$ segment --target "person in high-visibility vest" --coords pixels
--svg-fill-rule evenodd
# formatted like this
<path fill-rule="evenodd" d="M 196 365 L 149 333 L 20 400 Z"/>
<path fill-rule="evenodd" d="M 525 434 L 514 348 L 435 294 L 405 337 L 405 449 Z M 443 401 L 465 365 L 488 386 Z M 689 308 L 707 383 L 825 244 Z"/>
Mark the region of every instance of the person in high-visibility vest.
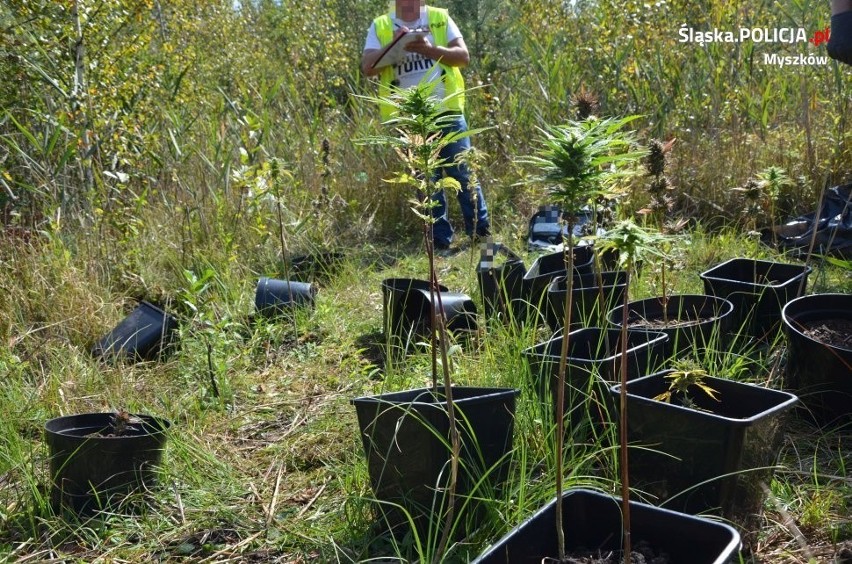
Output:
<path fill-rule="evenodd" d="M 432 95 L 444 101 L 445 112 L 452 115 L 444 132 L 468 131 L 464 112 L 464 83 L 459 69 L 469 63 L 469 53 L 459 29 L 446 10 L 425 5 L 424 0 L 394 0 L 394 10 L 375 19 L 370 26 L 362 55 L 361 68 L 365 75 L 379 77 L 379 97 L 387 97 L 392 87 L 405 88 L 414 86 L 427 76 L 429 81 L 439 81 Z M 441 171 L 460 182 L 461 190 L 457 193 L 467 235 L 488 236 L 490 224 L 486 203 L 480 185 L 470 186 L 470 171 L 466 165 L 455 161 L 457 155 L 470 148 L 469 136 L 446 146 L 439 156 L 452 164 Z M 432 210 L 436 221 L 433 226 L 433 236 L 436 249 L 448 249 L 453 239 L 453 229 L 448 219 L 446 197 L 442 189 L 432 197 L 439 204 Z M 407 44 L 405 58 L 393 64 L 377 68 L 373 67 L 385 46 L 402 34 L 414 29 L 428 29 L 429 33 Z M 392 107 L 381 106 L 382 120 L 392 118 Z"/>
<path fill-rule="evenodd" d="M 852 65 L 852 0 L 832 0 L 831 5 L 831 20 L 830 37 L 827 48 L 828 54 L 834 59 L 844 63 Z"/>

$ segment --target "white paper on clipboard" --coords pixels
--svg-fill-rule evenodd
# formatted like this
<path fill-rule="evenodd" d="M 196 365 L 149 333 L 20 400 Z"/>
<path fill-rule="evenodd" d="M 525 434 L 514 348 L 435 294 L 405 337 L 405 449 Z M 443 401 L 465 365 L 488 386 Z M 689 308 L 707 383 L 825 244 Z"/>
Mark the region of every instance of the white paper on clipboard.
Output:
<path fill-rule="evenodd" d="M 427 29 L 419 29 L 415 30 L 410 30 L 402 34 L 384 48 L 382 53 L 372 66 L 373 69 L 381 68 L 398 63 L 404 59 L 406 55 L 405 46 L 416 39 L 429 35 L 430 31 Z"/>

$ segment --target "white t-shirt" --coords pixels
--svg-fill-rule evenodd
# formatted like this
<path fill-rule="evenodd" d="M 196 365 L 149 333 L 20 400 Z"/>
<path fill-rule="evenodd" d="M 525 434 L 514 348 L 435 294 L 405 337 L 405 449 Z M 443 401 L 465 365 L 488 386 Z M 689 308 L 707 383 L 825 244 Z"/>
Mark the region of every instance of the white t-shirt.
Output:
<path fill-rule="evenodd" d="M 441 71 L 435 60 L 429 59 L 418 53 L 409 52 L 403 61 L 394 65 L 393 67 L 395 85 L 400 88 L 407 88 L 417 85 L 427 73 L 431 73 L 428 80 L 433 81 L 440 79 Z M 414 29 L 428 26 L 428 18 L 425 11 L 421 11 L 420 19 L 413 22 L 405 22 L 391 14 L 392 21 L 397 25 Z M 370 26 L 365 43 L 364 50 L 375 49 L 381 49 L 382 47 L 375 30 L 375 21 Z M 462 37 L 461 33 L 452 18 L 448 16 L 447 35 L 447 43 Z M 435 87 L 433 94 L 436 98 L 444 98 L 444 87 L 442 82 Z M 430 33 L 427 37 L 428 41 L 434 45 L 434 36 Z"/>

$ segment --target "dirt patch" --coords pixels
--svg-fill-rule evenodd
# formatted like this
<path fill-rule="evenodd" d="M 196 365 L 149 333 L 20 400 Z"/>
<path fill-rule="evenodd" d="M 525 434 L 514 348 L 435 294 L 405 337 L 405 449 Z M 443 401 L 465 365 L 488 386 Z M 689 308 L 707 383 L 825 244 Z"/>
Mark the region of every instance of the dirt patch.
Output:
<path fill-rule="evenodd" d="M 691 318 L 682 320 L 675 318 L 670 318 L 667 322 L 662 317 L 658 318 L 641 318 L 628 323 L 628 328 L 654 330 L 691 327 L 713 319 L 712 317 L 700 318 Z"/>
<path fill-rule="evenodd" d="M 579 551 L 566 557 L 562 564 L 621 564 L 623 561 L 623 553 L 620 551 L 610 551 L 606 552 L 598 551 L 592 551 L 585 553 Z M 631 551 L 631 562 L 634 564 L 669 564 L 671 561 L 669 555 L 665 553 L 658 554 L 647 542 L 641 541 L 635 545 Z M 544 561 L 550 564 L 555 564 L 560 561 L 557 559 L 548 559 Z"/>
<path fill-rule="evenodd" d="M 808 322 L 804 323 L 803 333 L 810 338 L 831 346 L 847 349 L 852 349 L 852 320 L 844 319 L 827 319 L 814 322 Z"/>

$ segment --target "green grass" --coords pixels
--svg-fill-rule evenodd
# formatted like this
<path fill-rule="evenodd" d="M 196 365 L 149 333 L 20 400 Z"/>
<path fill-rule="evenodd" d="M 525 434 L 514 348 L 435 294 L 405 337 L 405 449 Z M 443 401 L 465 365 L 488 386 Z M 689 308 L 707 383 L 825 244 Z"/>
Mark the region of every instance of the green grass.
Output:
<path fill-rule="evenodd" d="M 79 39 L 75 21 L 60 3 L 45 0 L 0 6 L 0 22 L 13 55 L 0 58 L 0 162 L 0 483 L 0 558 L 12 561 L 268 560 L 351 562 L 373 557 L 416 559 L 414 539 L 388 540 L 373 529 L 375 514 L 351 397 L 429 384 L 428 353 L 384 363 L 380 280 L 390 276 L 425 277 L 426 263 L 405 196 L 382 181 L 399 170 L 392 152 L 352 142 L 382 131 L 363 95 L 375 92 L 356 72 L 365 29 L 387 2 L 301 1 L 248 3 L 236 12 L 230 0 L 197 3 L 175 0 L 164 10 L 128 0 L 92 1 L 82 25 L 86 97 L 69 96 L 75 77 L 68 47 Z M 470 124 L 488 128 L 472 141 L 486 156 L 479 172 L 492 216 L 492 227 L 512 248 L 521 248 L 529 217 L 546 199 L 516 159 L 529 152 L 538 127 L 575 117 L 572 98 L 582 88 L 599 98 L 602 116 L 642 115 L 634 130 L 641 141 L 676 139 L 668 169 L 675 201 L 671 216 L 694 219 L 666 271 L 666 286 L 678 294 L 702 292 L 698 272 L 735 256 L 791 260 L 759 244 L 746 230 L 815 209 L 823 186 L 842 183 L 850 167 L 849 74 L 841 65 L 781 70 L 758 64 L 764 53 L 796 54 L 799 44 L 678 44 L 677 26 L 686 21 L 697 28 L 780 27 L 825 28 L 829 19 L 824 3 L 806 1 L 685 3 L 598 0 L 569 11 L 563 1 L 446 0 L 472 51 L 472 66 L 466 70 Z M 80 523 L 51 513 L 43 423 L 56 415 L 123 408 L 167 417 L 174 422 L 159 483 L 139 515 L 108 515 Z M 787 432 L 765 517 L 749 534 L 757 563 L 827 562 L 852 536 L 849 505 L 850 429 L 817 430 L 793 422 Z M 512 329 L 492 323 L 453 357 L 455 383 L 520 387 L 513 460 L 508 486 L 482 527 L 449 554 L 464 561 L 552 497 L 554 456 L 549 412 L 536 401 L 520 351 L 551 336 L 546 327 Z M 161 303 L 181 317 L 180 348 L 163 363 L 105 366 L 89 357 L 88 347 L 122 319 L 140 297 Z M 281 258 L 329 247 L 347 254 L 340 272 L 321 282 L 315 310 L 272 322 L 252 319 L 255 282 L 259 276 L 284 276 Z M 707 366 L 735 378 L 781 387 L 785 344 L 780 338 L 766 348 L 743 341 L 701 356 Z M 567 482 L 615 491 L 617 453 L 601 442 L 570 447 Z M 793 182 L 750 216 L 736 188 L 769 166 L 779 166 Z M 479 298 L 474 274 L 479 249 L 471 248 L 438 263 L 441 283 Z M 849 270 L 814 259 L 809 292 L 852 291 Z M 647 261 L 630 297 L 656 296 L 662 289 L 661 264 Z M 646 204 L 646 178 L 638 177 L 624 187 L 618 215 L 631 215 Z"/>
<path fill-rule="evenodd" d="M 340 271 L 321 283 L 315 309 L 285 320 L 251 320 L 255 272 L 274 273 L 262 265 L 227 259 L 214 247 L 196 252 L 216 274 L 205 295 L 198 299 L 198 312 L 182 309 L 181 347 L 163 363 L 104 366 L 88 356 L 87 347 L 120 319 L 130 302 L 85 252 L 66 253 L 87 235 L 70 232 L 60 237 L 37 236 L 31 243 L 2 254 L 5 265 L 0 280 L 7 297 L 0 318 L 0 365 L 3 371 L 0 476 L 0 548 L 12 560 L 59 558 L 86 560 L 217 559 L 234 558 L 355 562 L 378 556 L 413 559 L 419 551 L 412 539 L 394 541 L 377 533 L 365 463 L 351 397 L 430 384 L 428 354 L 416 353 L 388 368 L 381 361 L 381 279 L 392 276 L 418 276 L 426 267 L 416 246 L 350 249 Z M 47 454 L 41 431 L 50 416 L 122 408 L 164 416 L 174 422 L 157 490 L 151 492 L 138 515 L 109 514 L 83 522 L 53 514 L 48 503 Z M 799 423 L 789 428 L 764 518 L 753 532 L 756 562 L 800 562 L 806 547 L 818 559 L 852 537 L 849 508 L 850 434 L 844 429 L 818 431 Z M 472 345 L 454 352 L 455 383 L 521 388 L 517 411 L 514 452 L 508 484 L 479 530 L 451 549 L 448 559 L 464 561 L 527 516 L 553 495 L 552 416 L 536 399 L 520 352 L 550 335 L 546 328 L 521 330 L 486 323 Z M 710 234 L 698 230 L 680 244 L 681 269 L 669 279 L 674 292 L 698 291 L 697 274 L 714 263 L 739 254 L 769 256 L 773 254 L 732 233 Z M 606 437 L 590 443 L 569 443 L 566 482 L 615 492 L 617 457 Z M 707 364 L 729 375 L 775 387 L 783 385 L 777 361 L 785 346 L 781 339 L 768 350 L 747 345 L 706 358 Z M 443 283 L 479 298 L 470 254 L 463 252 L 438 262 Z M 814 289 L 850 291 L 849 274 L 821 265 L 814 274 Z M 187 282 L 175 272 L 160 272 L 157 293 L 178 295 Z M 646 265 L 633 299 L 656 291 L 654 265 Z M 219 396 L 213 394 L 205 349 L 209 341 Z M 791 516 L 802 535 L 797 537 L 785 516 Z M 160 264 L 175 260 L 167 251 Z"/>

